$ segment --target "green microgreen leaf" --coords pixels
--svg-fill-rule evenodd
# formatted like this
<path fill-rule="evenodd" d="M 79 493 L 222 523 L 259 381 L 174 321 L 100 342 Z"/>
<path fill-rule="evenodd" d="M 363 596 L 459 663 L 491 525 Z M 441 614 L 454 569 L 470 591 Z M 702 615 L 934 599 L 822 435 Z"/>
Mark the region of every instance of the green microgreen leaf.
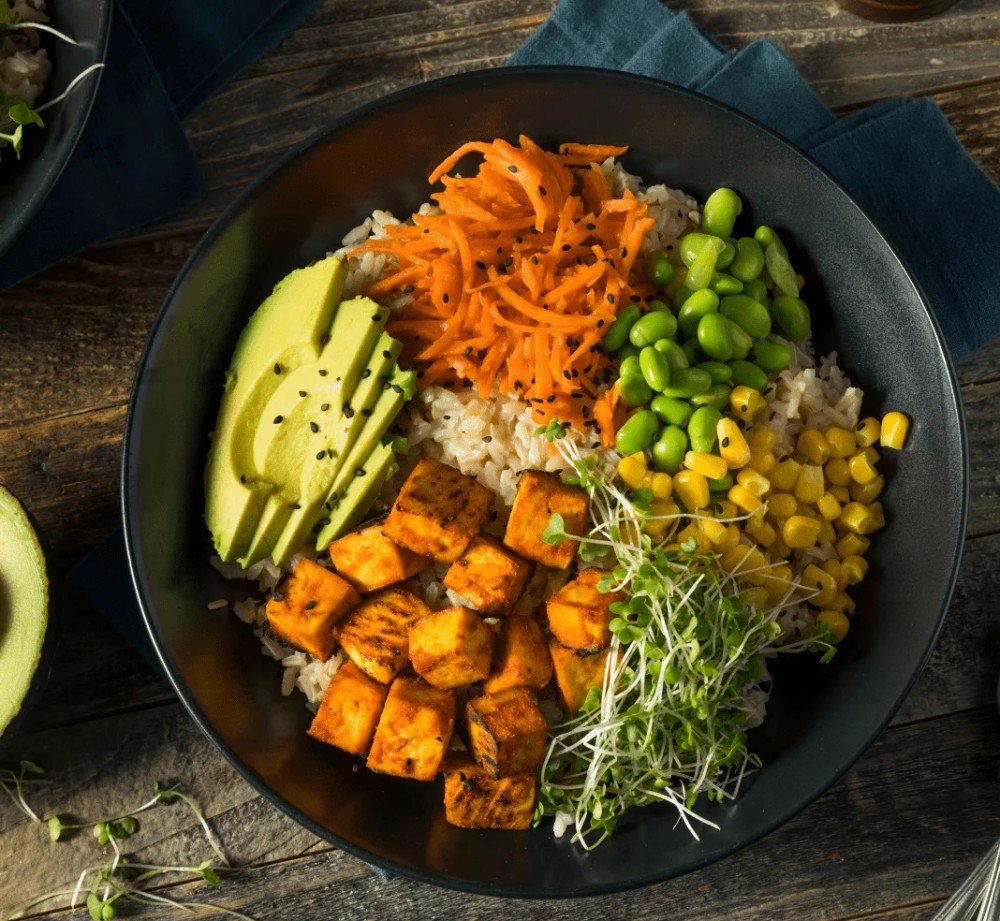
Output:
<path fill-rule="evenodd" d="M 541 540 L 545 543 L 551 545 L 558 544 L 569 537 L 564 531 L 565 523 L 563 516 L 558 513 L 553 513 L 548 524 L 541 534 Z"/>

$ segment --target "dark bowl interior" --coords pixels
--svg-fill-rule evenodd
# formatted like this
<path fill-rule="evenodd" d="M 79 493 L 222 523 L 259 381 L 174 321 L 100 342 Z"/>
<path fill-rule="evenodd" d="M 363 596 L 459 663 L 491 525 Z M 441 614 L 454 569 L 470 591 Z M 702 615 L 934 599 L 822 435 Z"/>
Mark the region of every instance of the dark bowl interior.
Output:
<path fill-rule="evenodd" d="M 798 151 L 737 113 L 689 92 L 645 79 L 600 71 L 545 69 L 473 73 L 414 88 L 355 113 L 317 136 L 236 200 L 201 242 L 167 298 L 140 367 L 128 426 L 123 475 L 124 516 L 134 578 L 148 624 L 166 668 L 196 721 L 251 783 L 315 833 L 384 867 L 445 885 L 502 895 L 565 896 L 604 892 L 661 880 L 717 859 L 777 827 L 823 791 L 867 748 L 909 690 L 936 636 L 953 584 L 964 526 L 967 487 L 964 430 L 954 377 L 934 323 L 913 283 L 887 243 L 841 189 Z M 819 346 L 839 349 L 844 365 L 867 391 L 866 409 L 875 414 L 893 406 L 916 420 L 907 450 L 895 458 L 886 503 L 890 526 L 873 541 L 873 574 L 857 597 L 859 612 L 849 640 L 829 668 L 805 658 L 781 664 L 766 724 L 753 738 L 766 763 L 733 805 L 705 810 L 723 826 L 694 841 L 667 811 L 647 810 L 630 817 L 612 840 L 588 856 L 546 827 L 525 833 L 461 831 L 444 823 L 440 783 L 420 784 L 354 770 L 356 760 L 306 738 L 308 714 L 300 697 L 280 698 L 278 665 L 260 655 L 252 633 L 231 615 L 205 613 L 206 602 L 233 592 L 209 567 L 210 544 L 202 520 L 202 470 L 226 364 L 242 324 L 278 278 L 336 246 L 342 234 L 378 206 L 407 213 L 429 195 L 424 177 L 443 156 L 468 138 L 515 137 L 523 131 L 547 146 L 568 140 L 628 143 L 627 168 L 701 196 L 722 183 L 737 188 L 753 209 L 744 219 L 781 227 L 808 275 L 812 301 L 829 305 L 815 313 Z"/>
<path fill-rule="evenodd" d="M 0 163 L 0 254 L 28 224 L 51 190 L 69 159 L 86 122 L 102 75 L 100 71 L 85 79 L 68 97 L 42 114 L 45 121 L 44 129 L 26 131 L 23 153 L 19 161 L 7 147 Z M 111 21 L 112 0 L 56 0 L 48 5 L 52 26 L 73 37 L 79 44 L 71 45 L 50 35 L 41 35 L 52 64 L 52 71 L 40 104 L 61 94 L 75 77 L 88 67 L 104 60 Z"/>

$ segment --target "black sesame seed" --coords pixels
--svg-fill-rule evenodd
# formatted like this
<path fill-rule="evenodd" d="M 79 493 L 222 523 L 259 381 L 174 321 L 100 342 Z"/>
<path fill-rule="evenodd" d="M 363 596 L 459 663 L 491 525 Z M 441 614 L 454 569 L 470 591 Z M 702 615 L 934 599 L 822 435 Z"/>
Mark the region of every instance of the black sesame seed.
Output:
<path fill-rule="evenodd" d="M 728 447 L 730 443 L 730 439 L 728 437 L 724 437 L 720 443 L 720 444 L 722 448 L 726 448 Z"/>
<path fill-rule="evenodd" d="M 561 248 L 563 252 L 564 251 L 569 251 L 571 248 L 570 244 L 563 244 Z"/>
<path fill-rule="evenodd" d="M 545 187 L 540 185 L 539 184 L 538 189 L 540 195 L 545 196 L 547 195 L 547 191 Z"/>
<path fill-rule="evenodd" d="M 343 411 L 344 416 L 349 419 L 353 418 L 355 414 L 354 408 L 349 404 L 344 404 Z"/>
<path fill-rule="evenodd" d="M 444 415 L 443 418 L 446 421 L 450 421 L 451 417 L 450 415 Z"/>
<path fill-rule="evenodd" d="M 305 604 L 305 610 L 313 610 L 316 606 L 316 600 L 311 600 Z"/>
<path fill-rule="evenodd" d="M 491 435 L 487 435 L 483 436 L 482 440 L 483 442 L 488 444 L 489 443 L 493 440 Z"/>
<path fill-rule="evenodd" d="M 498 516 L 496 511 L 495 510 L 491 510 L 489 514 L 489 520 L 492 522 L 496 521 Z"/>
<path fill-rule="evenodd" d="M 335 492 L 333 492 L 330 497 L 330 501 L 336 503 L 339 499 L 339 494 Z"/>
<path fill-rule="evenodd" d="M 568 380 L 571 379 L 571 375 L 569 371 L 564 369 L 562 373 L 563 377 Z"/>
<path fill-rule="evenodd" d="M 620 251 L 620 254 L 621 258 L 626 258 L 628 254 L 628 250 L 627 247 L 623 247 Z"/>
<path fill-rule="evenodd" d="M 503 247 L 499 245 L 496 250 L 497 255 L 501 255 L 503 252 Z"/>
<path fill-rule="evenodd" d="M 399 385 L 394 385 L 396 384 L 392 385 L 392 390 L 398 394 L 403 394 L 403 388 Z"/>
<path fill-rule="evenodd" d="M 330 409 L 330 405 L 329 403 L 325 403 L 320 406 L 321 411 L 325 412 L 329 410 Z"/>
<path fill-rule="evenodd" d="M 611 304 L 615 304 L 615 297 L 614 295 L 609 293 L 606 297 L 607 301 Z"/>
<path fill-rule="evenodd" d="M 388 360 L 392 360 L 393 357 L 391 352 L 387 349 L 382 351 L 382 357 Z"/>
<path fill-rule="evenodd" d="M 320 450 L 316 455 L 316 460 L 321 460 L 325 458 L 326 452 L 325 450 Z"/>
<path fill-rule="evenodd" d="M 532 264 L 537 266 L 539 264 L 539 260 L 537 256 L 533 256 L 529 259 Z"/>
<path fill-rule="evenodd" d="M 274 366 L 274 373 L 279 376 L 282 372 L 282 370 L 280 364 L 276 363 Z"/>
<path fill-rule="evenodd" d="M 381 314 L 375 313 L 377 314 L 372 315 L 372 321 L 376 323 L 380 322 L 381 318 Z"/>
<path fill-rule="evenodd" d="M 304 398 L 308 395 L 306 391 L 301 390 L 298 392 L 299 396 Z"/>
<path fill-rule="evenodd" d="M 361 477 L 366 475 L 366 471 L 362 468 L 358 467 L 354 472 L 356 477 Z"/>
<path fill-rule="evenodd" d="M 509 172 L 513 173 L 517 173 L 518 170 L 516 165 L 509 165 L 507 168 Z"/>
<path fill-rule="evenodd" d="M 599 319 L 596 324 L 597 328 L 601 328 L 605 325 L 605 321 L 603 319 Z"/>
<path fill-rule="evenodd" d="M 556 395 L 554 394 L 550 394 L 549 396 L 545 398 L 546 403 L 551 403 L 555 401 L 556 397 Z"/>
<path fill-rule="evenodd" d="M 314 434 L 319 432 L 319 425 L 315 422 L 309 422 L 310 429 Z"/>
<path fill-rule="evenodd" d="M 641 301 L 641 296 L 637 294 L 634 294 L 630 296 L 630 301 L 634 303 L 637 303 Z"/>
<path fill-rule="evenodd" d="M 273 419 L 274 424 L 279 424 L 283 422 L 283 416 L 279 415 Z"/>
<path fill-rule="evenodd" d="M 297 503 L 291 503 L 287 506 L 292 510 L 295 511 L 301 509 L 301 505 Z"/>
<path fill-rule="evenodd" d="M 280 602 L 284 600 L 284 594 L 280 592 L 274 591 L 271 596 L 273 600 Z"/>
<path fill-rule="evenodd" d="M 241 474 L 240 477 L 240 482 L 244 484 L 247 482 L 246 476 Z"/>
<path fill-rule="evenodd" d="M 596 229 L 596 224 L 592 223 L 593 222 L 589 222 L 586 224 L 586 228 L 588 231 L 592 231 Z"/>
<path fill-rule="evenodd" d="M 741 406 L 741 411 L 744 412 L 748 411 L 748 406 L 749 405 L 745 404 Z"/>
<path fill-rule="evenodd" d="M 319 372 L 318 372 L 321 377 L 324 377 L 328 375 L 328 371 L 325 369 L 319 369 Z"/>
<path fill-rule="evenodd" d="M 467 357 L 471 355 L 473 350 L 471 346 L 467 346 L 463 351 L 463 356 Z"/>
<path fill-rule="evenodd" d="M 450 300 L 448 293 L 443 293 L 442 297 L 442 301 L 444 304 L 448 304 Z"/>
<path fill-rule="evenodd" d="M 408 284 L 402 289 L 404 294 L 411 294 L 414 290 L 414 285 Z"/>
<path fill-rule="evenodd" d="M 321 519 L 320 519 L 318 523 L 322 526 L 325 527 L 329 525 L 331 523 L 329 518 L 325 517 Z"/>
<path fill-rule="evenodd" d="M 476 260 L 475 264 L 480 270 L 484 270 L 486 269 L 486 265 L 483 261 L 479 260 Z"/>
<path fill-rule="evenodd" d="M 360 412 L 363 417 L 369 417 L 372 415 L 372 411 L 373 410 L 365 408 L 367 409 L 362 409 Z"/>

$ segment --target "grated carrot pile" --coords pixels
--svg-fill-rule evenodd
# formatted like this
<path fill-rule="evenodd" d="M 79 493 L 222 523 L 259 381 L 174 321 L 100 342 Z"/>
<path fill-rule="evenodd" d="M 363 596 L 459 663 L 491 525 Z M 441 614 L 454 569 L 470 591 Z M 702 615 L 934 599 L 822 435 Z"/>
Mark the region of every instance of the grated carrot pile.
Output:
<path fill-rule="evenodd" d="M 386 238 L 369 240 L 356 250 L 389 253 L 396 259 L 396 269 L 366 292 L 374 298 L 406 292 L 413 302 L 395 313 L 387 328 L 404 343 L 404 355 L 418 370 L 421 385 L 470 383 L 485 398 L 497 387 L 530 403 L 540 423 L 554 418 L 598 435 L 604 444 L 612 444 L 618 407 L 613 364 L 598 344 L 620 307 L 649 293 L 636 266 L 641 241 L 654 222 L 646 205 L 628 191 L 615 199 L 599 166 L 608 156 L 621 156 L 627 147 L 566 143 L 555 153 L 545 151 L 524 135 L 516 146 L 504 140 L 465 143 L 430 174 L 430 183 L 440 181 L 444 189 L 430 196 L 442 213 L 412 216 L 412 224 L 390 227 Z M 459 161 L 471 153 L 483 157 L 475 175 L 463 177 L 453 172 Z"/>

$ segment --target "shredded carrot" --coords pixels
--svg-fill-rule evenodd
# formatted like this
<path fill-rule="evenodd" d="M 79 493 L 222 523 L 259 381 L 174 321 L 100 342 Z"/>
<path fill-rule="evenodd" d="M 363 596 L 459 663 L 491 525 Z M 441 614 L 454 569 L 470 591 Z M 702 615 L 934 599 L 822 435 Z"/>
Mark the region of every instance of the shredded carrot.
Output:
<path fill-rule="evenodd" d="M 623 413 L 610 359 L 599 346 L 603 332 L 624 305 L 648 296 L 648 286 L 634 269 L 643 237 L 654 224 L 646 205 L 629 192 L 615 198 L 600 165 L 609 157 L 622 156 L 628 148 L 614 145 L 565 143 L 554 154 L 522 135 L 516 145 L 502 139 L 463 144 L 432 171 L 428 181 L 442 185 L 431 197 L 440 213 L 412 215 L 410 223 L 388 227 L 386 237 L 369 240 L 356 249 L 389 255 L 390 273 L 368 290 L 369 296 L 391 300 L 406 294 L 410 303 L 394 312 L 387 328 L 403 342 L 405 356 L 418 367 L 420 385 L 472 385 L 485 398 L 496 388 L 530 403 L 539 422 L 557 418 L 611 446 Z M 478 169 L 454 172 L 466 157 L 480 157 Z"/>

